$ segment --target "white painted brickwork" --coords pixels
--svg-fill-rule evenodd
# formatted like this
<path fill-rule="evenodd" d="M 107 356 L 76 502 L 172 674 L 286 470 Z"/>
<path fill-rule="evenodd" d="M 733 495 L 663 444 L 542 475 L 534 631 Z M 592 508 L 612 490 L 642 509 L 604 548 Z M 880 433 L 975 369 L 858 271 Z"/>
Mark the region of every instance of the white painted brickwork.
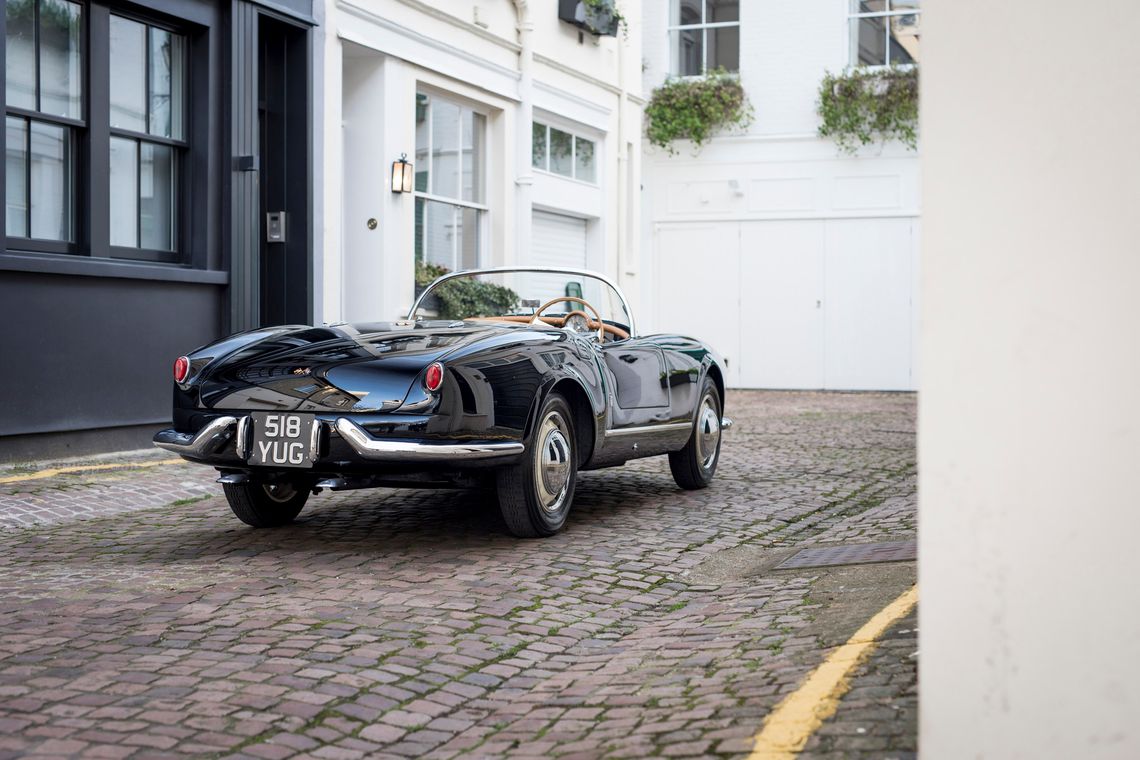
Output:
<path fill-rule="evenodd" d="M 816 94 L 825 71 L 842 71 L 848 58 L 846 5 L 836 0 L 788 3 L 763 0 L 741 0 L 741 80 L 755 113 L 747 132 L 718 135 L 696 156 L 688 143 L 678 143 L 676 157 L 645 144 L 642 205 L 645 210 L 639 285 L 650 310 L 641 318 L 652 331 L 716 331 L 704 334 L 729 358 L 730 384 L 740 387 L 769 387 L 908 390 L 917 388 L 918 372 L 913 345 L 917 327 L 919 156 L 898 143 L 865 147 L 854 157 L 841 154 L 832 142 L 817 138 Z M 668 2 L 644 2 L 645 97 L 669 75 Z"/>
<path fill-rule="evenodd" d="M 487 129 L 476 153 L 482 158 L 480 221 L 445 219 L 420 236 L 437 248 L 447 248 L 446 235 L 456 235 L 468 251 L 480 248 L 480 265 L 527 264 L 532 259 L 531 221 L 536 210 L 570 216 L 585 225 L 589 265 L 622 280 L 638 255 L 641 107 L 639 6 L 635 0 L 626 0 L 622 8 L 630 30 L 616 37 L 594 37 L 559 19 L 556 1 L 344 0 L 325 6 L 328 16 L 323 28 L 323 147 L 317 161 L 324 173 L 320 319 L 338 321 L 389 319 L 404 315 L 412 302 L 417 219 L 413 194 L 392 194 L 389 179 L 390 163 L 405 153 L 421 173 L 423 160 L 417 160 L 417 92 L 481 114 Z M 595 142 L 596 182 L 582 182 L 531 168 L 531 124 L 534 119 Z M 446 204 L 451 198 L 438 198 L 430 202 Z"/>

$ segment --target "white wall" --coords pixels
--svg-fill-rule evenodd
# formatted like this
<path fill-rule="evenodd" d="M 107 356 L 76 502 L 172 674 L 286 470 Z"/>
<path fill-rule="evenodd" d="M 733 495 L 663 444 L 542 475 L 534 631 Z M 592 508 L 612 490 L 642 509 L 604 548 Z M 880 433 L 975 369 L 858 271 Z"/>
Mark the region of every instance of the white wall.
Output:
<path fill-rule="evenodd" d="M 1070 7 L 1024 0 L 989 3 L 956 1 L 926 5 L 922 107 L 924 165 L 923 388 L 919 398 L 920 524 L 920 742 L 923 758 L 1134 758 L 1140 756 L 1140 611 L 1138 600 L 1140 513 L 1140 347 L 1140 254 L 1140 150 L 1140 107 L 1135 78 L 1140 68 L 1140 5 L 1130 0 L 1097 3 L 1091 53 L 1071 55 L 1075 20 Z"/>
<path fill-rule="evenodd" d="M 402 153 L 415 156 L 414 98 L 417 87 L 462 103 L 487 115 L 485 264 L 493 265 L 528 261 L 531 206 L 588 219 L 590 262 L 613 276 L 626 277 L 627 262 L 635 262 L 640 238 L 628 231 L 639 215 L 640 151 L 632 156 L 621 146 L 638 142 L 641 129 L 639 13 L 635 3 L 625 3 L 631 33 L 614 38 L 596 38 L 558 20 L 556 2 L 529 2 L 533 56 L 533 89 L 524 85 L 521 47 L 515 3 L 505 0 L 472 3 L 465 0 L 346 0 L 326 6 L 324 78 L 325 93 L 323 157 L 325 175 L 323 249 L 323 320 L 389 319 L 404 314 L 412 301 L 414 198 L 389 192 L 389 166 Z M 524 106 L 528 93 L 537 118 L 597 140 L 599 182 L 595 186 L 538 173 L 529 167 L 530 111 Z M 366 228 L 369 217 L 378 220 L 376 230 Z"/>
<path fill-rule="evenodd" d="M 729 359 L 728 384 L 739 387 L 913 390 L 919 373 L 914 347 L 917 321 L 916 276 L 920 264 L 915 234 L 920 210 L 919 154 L 896 142 L 862 148 L 853 156 L 841 153 L 832 141 L 818 138 L 817 92 L 824 73 L 843 71 L 848 61 L 848 4 L 837 0 L 789 3 L 775 0 L 741 0 L 740 80 L 755 114 L 748 129 L 723 131 L 696 153 L 688 142 L 676 142 L 676 156 L 644 144 L 641 291 L 648 306 L 642 321 L 647 331 L 687 332 L 709 341 Z M 644 85 L 647 95 L 668 77 L 671 60 L 668 33 L 670 1 L 644 0 Z M 686 283 L 705 267 L 722 287 L 688 288 Z M 689 239 L 719 242 L 692 246 Z M 748 325 L 747 330 L 728 325 L 735 320 Z"/>
<path fill-rule="evenodd" d="M 838 72 L 847 65 L 847 0 L 810 0 L 806 2 L 787 2 L 783 0 L 741 0 L 740 76 L 758 116 L 747 132 L 752 135 L 814 137 L 816 129 L 815 96 L 824 71 Z M 644 58 L 643 80 L 646 94 L 662 83 L 669 74 L 670 61 L 668 29 L 671 0 L 643 0 Z"/>

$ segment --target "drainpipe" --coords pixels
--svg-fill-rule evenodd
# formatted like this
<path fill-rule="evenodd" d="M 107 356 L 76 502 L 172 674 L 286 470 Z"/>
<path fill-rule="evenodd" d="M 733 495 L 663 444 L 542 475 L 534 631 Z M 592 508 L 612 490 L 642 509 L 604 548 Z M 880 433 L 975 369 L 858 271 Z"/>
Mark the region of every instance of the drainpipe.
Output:
<path fill-rule="evenodd" d="M 520 46 L 519 69 L 519 105 L 517 126 L 516 185 L 516 234 L 515 263 L 529 263 L 531 258 L 533 192 L 534 177 L 532 169 L 531 134 L 533 119 L 533 69 L 534 65 L 533 36 L 534 24 L 530 17 L 530 0 L 514 0 L 517 22 L 518 42 Z"/>
<path fill-rule="evenodd" d="M 625 249 L 629 236 L 629 200 L 630 190 L 628 186 L 629 166 L 633 158 L 628 151 L 626 107 L 627 103 L 626 48 L 627 38 L 619 32 L 618 45 L 619 102 L 618 107 L 618 169 L 617 188 L 618 196 L 616 264 L 616 274 L 615 281 L 622 285 L 623 290 L 630 290 L 628 276 L 633 273 L 625 270 L 629 262 Z"/>

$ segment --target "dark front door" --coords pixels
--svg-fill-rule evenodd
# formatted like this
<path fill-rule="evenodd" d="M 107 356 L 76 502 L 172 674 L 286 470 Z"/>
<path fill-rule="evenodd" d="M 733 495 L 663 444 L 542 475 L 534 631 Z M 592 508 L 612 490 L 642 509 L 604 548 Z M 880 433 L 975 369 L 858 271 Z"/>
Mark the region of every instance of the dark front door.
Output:
<path fill-rule="evenodd" d="M 656 423 L 669 418 L 669 392 L 662 351 L 659 347 L 642 338 L 632 338 L 625 341 L 605 345 L 602 349 L 606 366 L 613 379 L 615 408 L 612 414 L 613 428 L 636 427 Z"/>
<path fill-rule="evenodd" d="M 309 148 L 309 57 L 307 29 L 262 14 L 258 29 L 259 46 L 258 77 L 260 228 L 260 325 L 309 323 L 311 319 L 311 278 Z"/>

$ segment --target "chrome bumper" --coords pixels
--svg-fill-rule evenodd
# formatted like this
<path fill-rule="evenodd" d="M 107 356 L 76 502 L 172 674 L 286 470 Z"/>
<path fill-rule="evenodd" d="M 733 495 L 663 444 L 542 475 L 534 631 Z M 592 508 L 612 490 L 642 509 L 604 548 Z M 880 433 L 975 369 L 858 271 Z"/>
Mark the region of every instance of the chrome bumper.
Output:
<path fill-rule="evenodd" d="M 375 439 L 364 429 L 347 418 L 339 418 L 336 423 L 336 430 L 345 441 L 364 459 L 388 462 L 445 462 L 451 460 L 467 461 L 492 459 L 517 455 L 524 451 L 524 444 L 517 442 L 483 442 L 464 444 L 455 444 Z"/>
<path fill-rule="evenodd" d="M 731 428 L 734 424 L 732 419 L 727 417 L 721 417 L 721 430 L 726 430 Z"/>
<path fill-rule="evenodd" d="M 224 416 L 213 420 L 196 434 L 183 434 L 171 429 L 162 430 L 155 435 L 153 441 L 155 446 L 181 455 L 195 457 L 204 457 L 214 453 L 230 438 L 231 430 L 237 421 L 236 417 Z"/>
<path fill-rule="evenodd" d="M 485 442 L 456 444 L 379 439 L 372 437 L 364 428 L 345 418 L 338 418 L 334 427 L 341 437 L 362 459 L 395 463 L 435 462 L 484 460 L 517 455 L 524 451 L 524 444 L 517 442 Z M 239 439 L 244 438 L 243 424 L 247 417 L 222 416 L 213 420 L 196 434 L 183 434 L 171 429 L 160 431 L 153 440 L 155 446 L 184 456 L 204 458 L 217 453 L 220 448 L 231 439 L 236 427 Z M 243 460 L 247 454 L 243 447 L 235 447 L 234 453 Z M 317 428 L 313 428 L 315 441 Z M 319 422 L 321 426 L 329 423 Z"/>

